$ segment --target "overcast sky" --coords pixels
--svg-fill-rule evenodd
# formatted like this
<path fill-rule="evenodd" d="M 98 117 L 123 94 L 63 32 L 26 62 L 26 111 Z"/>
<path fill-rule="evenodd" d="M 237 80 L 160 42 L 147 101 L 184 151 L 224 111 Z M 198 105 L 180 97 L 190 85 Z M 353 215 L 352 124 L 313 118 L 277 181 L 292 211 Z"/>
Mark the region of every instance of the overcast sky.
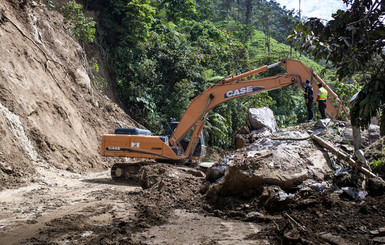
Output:
<path fill-rule="evenodd" d="M 332 19 L 331 15 L 339 9 L 346 9 L 346 5 L 340 0 L 301 0 L 301 8 L 302 16 L 309 17 L 315 17 L 330 20 Z M 299 6 L 299 0 L 274 0 L 282 5 L 281 7 L 285 6 L 289 10 L 294 9 L 298 12 Z"/>

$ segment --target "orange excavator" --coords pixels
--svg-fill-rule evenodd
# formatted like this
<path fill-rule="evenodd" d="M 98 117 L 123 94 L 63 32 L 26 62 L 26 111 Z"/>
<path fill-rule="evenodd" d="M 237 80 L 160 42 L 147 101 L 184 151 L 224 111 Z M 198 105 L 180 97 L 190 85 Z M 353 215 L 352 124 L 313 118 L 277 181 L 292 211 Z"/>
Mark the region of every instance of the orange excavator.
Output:
<path fill-rule="evenodd" d="M 277 63 L 260 67 L 242 74 L 228 77 L 213 85 L 193 99 L 179 122 L 171 122 L 169 126 L 175 129 L 170 131 L 167 136 L 153 136 L 150 131 L 136 128 L 117 128 L 114 134 L 107 134 L 103 135 L 101 143 L 101 154 L 104 156 L 155 159 L 159 161 L 201 161 L 206 154 L 206 148 L 203 136 L 203 129 L 208 112 L 217 106 L 225 102 L 235 99 L 267 91 L 287 87 L 296 84 L 304 91 L 304 82 L 308 79 L 314 84 L 314 79 L 324 87 L 328 92 L 329 96 L 327 100 L 326 112 L 330 118 L 337 119 L 341 114 L 341 109 L 347 110 L 343 107 L 341 100 L 338 97 L 313 70 L 299 61 L 288 59 L 284 59 Z M 118 179 L 127 178 L 137 170 L 128 164 L 116 163 L 111 170 L 111 174 L 114 179 Z M 284 66 L 286 73 L 264 78 L 249 80 L 244 80 L 244 78 L 266 71 L 278 65 Z M 329 97 L 332 97 L 338 105 L 338 109 L 333 105 Z M 314 95 L 318 94 L 318 85 L 313 86 Z M 315 101 L 317 96 L 313 96 Z"/>

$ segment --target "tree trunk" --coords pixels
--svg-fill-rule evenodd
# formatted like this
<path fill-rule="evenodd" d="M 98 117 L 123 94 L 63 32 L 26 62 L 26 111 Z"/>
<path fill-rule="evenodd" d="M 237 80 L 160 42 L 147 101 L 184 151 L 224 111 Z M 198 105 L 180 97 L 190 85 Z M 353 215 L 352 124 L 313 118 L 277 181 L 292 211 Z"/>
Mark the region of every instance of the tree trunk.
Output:
<path fill-rule="evenodd" d="M 311 135 L 311 138 L 320 145 L 328 150 L 336 156 L 337 156 L 338 159 L 343 160 L 350 164 L 353 167 L 357 169 L 367 176 L 373 178 L 379 178 L 383 183 L 383 180 L 367 169 L 361 166 L 347 155 L 347 154 L 333 147 L 330 142 L 327 142 L 316 135 Z"/>
<path fill-rule="evenodd" d="M 251 23 L 252 9 L 253 5 L 251 4 L 253 4 L 253 0 L 246 0 L 246 24 L 250 24 Z"/>

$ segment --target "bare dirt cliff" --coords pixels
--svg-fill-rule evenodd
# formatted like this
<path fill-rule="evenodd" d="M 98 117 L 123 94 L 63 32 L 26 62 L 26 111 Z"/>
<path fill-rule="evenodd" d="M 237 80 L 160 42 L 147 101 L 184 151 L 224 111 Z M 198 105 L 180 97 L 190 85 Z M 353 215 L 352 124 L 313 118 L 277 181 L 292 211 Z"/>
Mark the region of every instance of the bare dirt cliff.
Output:
<path fill-rule="evenodd" d="M 104 169 L 108 164 L 107 159 L 101 158 L 99 154 L 99 145 L 102 134 L 109 132 L 120 124 L 124 126 L 131 126 L 135 123 L 118 107 L 114 104 L 95 87 L 87 72 L 89 59 L 82 48 L 65 27 L 60 13 L 56 11 L 47 9 L 46 5 L 31 1 L 8 0 L 10 1 L 0 1 L 0 151 L 0 189 L 17 185 L 39 176 L 38 168 L 42 167 L 47 168 L 52 167 L 77 172 L 93 169 Z M 96 47 L 94 53 L 98 52 Z"/>

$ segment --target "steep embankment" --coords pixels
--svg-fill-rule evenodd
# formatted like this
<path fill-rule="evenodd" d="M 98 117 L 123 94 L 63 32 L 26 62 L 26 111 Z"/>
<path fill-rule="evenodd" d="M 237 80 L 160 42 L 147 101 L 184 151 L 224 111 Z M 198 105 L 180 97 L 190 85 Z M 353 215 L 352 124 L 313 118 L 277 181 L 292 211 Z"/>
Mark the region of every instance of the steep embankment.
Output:
<path fill-rule="evenodd" d="M 52 167 L 78 172 L 88 169 L 100 169 L 109 164 L 110 159 L 102 158 L 99 154 L 99 145 L 102 133 L 111 132 L 119 124 L 125 126 L 133 126 L 134 122 L 119 108 L 111 102 L 96 89 L 87 73 L 87 57 L 82 48 L 63 26 L 61 14 L 55 11 L 47 10 L 46 6 L 35 2 L 11 0 L 0 2 L 0 117 L 0 189 L 13 186 L 26 181 L 32 176 L 37 177 L 39 167 Z"/>

